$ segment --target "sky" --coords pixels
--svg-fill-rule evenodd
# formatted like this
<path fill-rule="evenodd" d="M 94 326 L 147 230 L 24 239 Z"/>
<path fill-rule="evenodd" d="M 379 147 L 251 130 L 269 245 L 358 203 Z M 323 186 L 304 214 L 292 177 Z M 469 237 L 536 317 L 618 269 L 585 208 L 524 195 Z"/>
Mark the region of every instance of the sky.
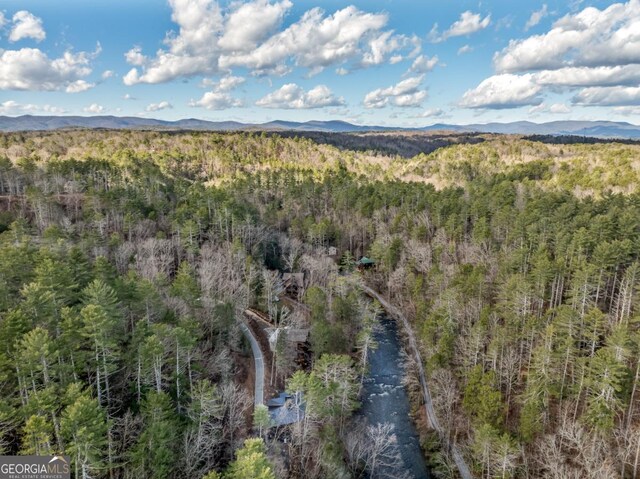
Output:
<path fill-rule="evenodd" d="M 0 5 L 0 115 L 105 115 L 150 117 L 171 120 L 190 118 L 258 123 L 274 120 L 343 120 L 362 125 L 423 126 L 439 123 L 485 123 L 495 121 L 614 120 L 640 124 L 640 0 L 623 3 L 593 0 L 474 0 L 360 0 L 344 1 L 274 0 L 233 1 L 213 0 L 5 0 Z"/>

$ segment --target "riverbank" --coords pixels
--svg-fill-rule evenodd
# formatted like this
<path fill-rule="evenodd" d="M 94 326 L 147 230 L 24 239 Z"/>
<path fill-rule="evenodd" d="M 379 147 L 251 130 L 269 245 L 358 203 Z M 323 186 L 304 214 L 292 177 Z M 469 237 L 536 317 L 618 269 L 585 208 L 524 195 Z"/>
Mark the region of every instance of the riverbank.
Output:
<path fill-rule="evenodd" d="M 405 368 L 396 322 L 383 315 L 380 319 L 380 327 L 375 330 L 374 337 L 377 347 L 369 356 L 369 372 L 364 381 L 362 393 L 362 405 L 358 415 L 364 417 L 370 425 L 389 423 L 393 426 L 393 432 L 396 436 L 400 460 L 398 464 L 382 466 L 378 472 L 383 477 L 400 477 L 404 474 L 417 479 L 430 478 L 420 443 L 419 435 L 411 416 L 411 407 L 408 395 L 403 383 Z"/>
<path fill-rule="evenodd" d="M 430 391 L 427 383 L 425 370 L 417 343 L 409 322 L 402 312 L 390 303 L 376 291 L 362 283 L 361 288 L 364 293 L 377 300 L 390 316 L 399 321 L 408 338 L 409 353 L 413 356 L 418 370 L 418 374 L 424 399 L 424 409 L 431 427 L 438 435 L 443 442 L 445 438 L 443 430 L 440 426 L 434 410 Z M 451 455 L 462 479 L 474 479 L 458 446 L 453 442 L 447 444 Z"/>

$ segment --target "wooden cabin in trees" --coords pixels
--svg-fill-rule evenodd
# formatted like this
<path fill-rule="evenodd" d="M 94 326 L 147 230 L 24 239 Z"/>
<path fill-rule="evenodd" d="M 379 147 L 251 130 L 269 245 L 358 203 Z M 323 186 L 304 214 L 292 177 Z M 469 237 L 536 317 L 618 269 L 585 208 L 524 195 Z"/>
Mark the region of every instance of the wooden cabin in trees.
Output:
<path fill-rule="evenodd" d="M 304 273 L 284 273 L 282 277 L 283 283 L 285 290 L 286 294 L 290 297 L 299 301 L 304 293 Z"/>
<path fill-rule="evenodd" d="M 370 269 L 375 267 L 376 263 L 373 259 L 363 256 L 361 259 L 356 262 L 356 267 L 357 265 L 358 270 L 365 270 Z"/>

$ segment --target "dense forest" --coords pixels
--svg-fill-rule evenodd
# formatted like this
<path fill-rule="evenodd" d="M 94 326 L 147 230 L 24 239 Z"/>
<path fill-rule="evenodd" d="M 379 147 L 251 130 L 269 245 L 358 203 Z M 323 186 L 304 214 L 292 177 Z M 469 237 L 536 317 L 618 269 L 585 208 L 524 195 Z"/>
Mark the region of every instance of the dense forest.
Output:
<path fill-rule="evenodd" d="M 375 467 L 393 454 L 391 430 L 362 427 L 355 415 L 378 308 L 359 292 L 362 281 L 380 292 L 407 315 L 417 336 L 436 413 L 446 435 L 436 437 L 426 426 L 415 366 L 408 355 L 406 385 L 434 477 L 458 477 L 447 445 L 456 442 L 477 478 L 636 478 L 640 473 L 640 423 L 639 419 L 640 343 L 638 304 L 640 277 L 640 145 L 608 142 L 593 144 L 545 143 L 515 136 L 471 135 L 448 138 L 442 148 L 414 151 L 420 139 L 409 139 L 411 155 L 402 154 L 402 137 L 378 138 L 369 149 L 359 137 L 357 151 L 322 138 L 272 134 L 71 130 L 0 134 L 0 452 L 11 454 L 69 454 L 75 477 L 314 478 L 380 477 Z M 253 411 L 250 349 L 238 326 L 247 307 L 263 311 L 274 324 L 309 329 L 309 364 L 299 365 L 286 342 L 278 345 L 272 361 L 272 381 L 305 397 L 305 419 L 272 435 L 260 408 Z M 278 300 L 283 273 L 304 273 L 304 286 L 293 306 Z M 356 273 L 354 260 L 364 255 L 376 260 L 376 268 Z"/>

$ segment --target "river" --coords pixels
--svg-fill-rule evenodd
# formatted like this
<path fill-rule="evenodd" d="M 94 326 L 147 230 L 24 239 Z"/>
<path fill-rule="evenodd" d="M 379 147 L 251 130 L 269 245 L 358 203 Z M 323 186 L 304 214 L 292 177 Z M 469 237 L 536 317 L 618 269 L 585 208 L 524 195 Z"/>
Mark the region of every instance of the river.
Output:
<path fill-rule="evenodd" d="M 394 431 L 396 435 L 403 465 L 393 470 L 379 470 L 375 477 L 397 477 L 407 473 L 416 479 L 429 478 L 427 467 L 419 443 L 419 437 L 415 426 L 410 416 L 410 405 L 406 391 L 402 384 L 402 379 L 405 369 L 400 354 L 401 347 L 398 335 L 396 322 L 382 315 L 380 322 L 381 326 L 375 333 L 374 337 L 378 345 L 377 349 L 369 354 L 369 373 L 365 379 L 361 398 L 362 406 L 358 414 L 365 417 L 369 424 L 373 425 L 386 422 L 394 425 Z"/>

